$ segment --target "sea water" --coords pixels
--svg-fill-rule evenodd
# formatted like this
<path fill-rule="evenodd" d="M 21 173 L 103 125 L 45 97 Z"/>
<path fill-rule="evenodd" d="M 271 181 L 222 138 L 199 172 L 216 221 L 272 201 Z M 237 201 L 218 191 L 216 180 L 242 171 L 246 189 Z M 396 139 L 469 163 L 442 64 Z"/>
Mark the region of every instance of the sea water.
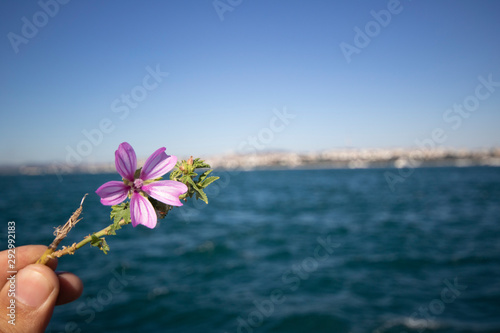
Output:
<path fill-rule="evenodd" d="M 111 249 L 108 255 L 88 246 L 60 259 L 58 269 L 75 273 L 83 280 L 84 288 L 82 296 L 74 302 L 56 308 L 47 332 L 397 332 L 500 332 L 500 168 L 476 167 L 472 168 L 425 168 L 401 171 L 396 169 L 320 170 L 284 170 L 233 172 L 214 171 L 222 177 L 209 191 L 209 205 L 188 203 L 183 207 L 174 209 L 154 229 L 125 227 L 106 239 Z M 82 219 L 61 245 L 69 245 L 108 225 L 110 208 L 101 205 L 95 191 L 103 182 L 120 179 L 116 174 L 96 175 L 30 176 L 1 176 L 0 217 L 4 227 L 1 233 L 5 250 L 7 221 L 16 221 L 16 246 L 31 244 L 50 244 L 54 227 L 64 223 L 78 206 L 83 195 L 89 193 L 84 205 Z M 396 183 L 387 179 L 388 173 L 399 176 Z"/>

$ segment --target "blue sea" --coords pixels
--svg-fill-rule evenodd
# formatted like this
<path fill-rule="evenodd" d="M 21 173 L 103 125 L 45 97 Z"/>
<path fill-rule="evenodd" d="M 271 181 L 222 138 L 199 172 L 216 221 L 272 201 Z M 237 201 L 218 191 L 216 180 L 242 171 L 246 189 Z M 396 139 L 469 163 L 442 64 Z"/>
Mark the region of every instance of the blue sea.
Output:
<path fill-rule="evenodd" d="M 338 332 L 500 332 L 500 168 L 486 167 L 452 168 L 321 170 L 279 170 L 234 172 L 214 171 L 222 178 L 208 192 L 210 204 L 192 202 L 174 210 L 152 230 L 140 226 L 134 229 L 129 225 L 106 239 L 112 251 L 107 255 L 89 245 L 59 260 L 58 270 L 70 271 L 80 276 L 84 284 L 83 295 L 73 303 L 57 307 L 47 331 L 55 333 L 68 332 Z M 84 205 L 83 218 L 61 245 L 68 245 L 109 224 L 109 207 L 101 206 L 94 190 L 106 181 L 120 179 L 116 173 L 95 175 L 31 176 L 1 176 L 0 217 L 4 227 L 1 234 L 5 250 L 7 221 L 15 221 L 17 246 L 29 244 L 51 244 L 54 227 L 64 223 L 78 206 L 83 195 L 89 193 Z"/>

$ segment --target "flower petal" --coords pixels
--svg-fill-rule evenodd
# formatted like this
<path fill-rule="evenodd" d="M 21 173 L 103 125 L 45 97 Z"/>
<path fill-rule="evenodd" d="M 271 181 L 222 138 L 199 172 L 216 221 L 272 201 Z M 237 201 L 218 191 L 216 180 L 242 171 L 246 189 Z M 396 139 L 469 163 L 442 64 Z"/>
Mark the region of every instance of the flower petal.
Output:
<path fill-rule="evenodd" d="M 146 161 L 141 171 L 140 178 L 144 180 L 154 179 L 162 176 L 168 172 L 173 169 L 177 161 L 177 157 L 172 155 L 167 155 L 165 152 L 166 148 L 162 147 L 155 151 Z"/>
<path fill-rule="evenodd" d="M 171 180 L 161 180 L 163 181 L 158 181 L 142 186 L 142 190 L 155 199 L 169 205 L 174 206 L 181 206 L 183 205 L 179 199 L 179 196 L 187 192 L 188 189 L 186 185 L 180 182 Z"/>
<path fill-rule="evenodd" d="M 115 153 L 115 165 L 118 172 L 123 178 L 133 182 L 134 179 L 134 175 L 137 168 L 137 160 L 135 152 L 131 145 L 126 142 L 122 142 L 119 146 Z"/>
<path fill-rule="evenodd" d="M 157 216 L 155 211 L 152 205 L 148 199 L 139 194 L 140 193 L 135 192 L 132 196 L 130 202 L 131 223 L 135 228 L 139 223 L 151 229 L 155 227 L 157 223 Z"/>
<path fill-rule="evenodd" d="M 122 202 L 127 198 L 129 187 L 120 181 L 110 181 L 97 188 L 96 192 L 101 198 L 101 204 L 111 206 L 116 205 Z"/>

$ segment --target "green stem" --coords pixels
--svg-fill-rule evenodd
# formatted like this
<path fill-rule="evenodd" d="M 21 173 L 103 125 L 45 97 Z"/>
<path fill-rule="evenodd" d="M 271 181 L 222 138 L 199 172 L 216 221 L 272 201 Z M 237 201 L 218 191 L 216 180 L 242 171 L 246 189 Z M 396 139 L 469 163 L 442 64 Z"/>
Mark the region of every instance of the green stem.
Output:
<path fill-rule="evenodd" d="M 87 235 L 83 240 L 68 247 L 64 247 L 60 250 L 54 252 L 48 257 L 53 258 L 57 257 L 58 258 L 64 255 L 70 254 L 74 254 L 75 251 L 87 244 L 91 242 L 92 238 L 92 235 Z M 110 235 L 109 232 L 114 225 L 115 224 L 112 224 L 107 227 L 93 234 L 94 235 L 99 238 L 103 237 L 104 236 Z M 122 219 L 119 223 L 120 226 L 123 226 L 129 223 Z"/>

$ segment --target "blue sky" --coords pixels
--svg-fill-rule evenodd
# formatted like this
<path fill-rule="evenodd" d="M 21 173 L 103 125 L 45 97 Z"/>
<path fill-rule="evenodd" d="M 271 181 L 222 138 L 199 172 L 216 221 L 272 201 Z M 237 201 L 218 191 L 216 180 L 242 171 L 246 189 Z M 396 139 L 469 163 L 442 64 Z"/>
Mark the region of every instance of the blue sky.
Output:
<path fill-rule="evenodd" d="M 500 147 L 500 19 L 500 1 L 402 1 L 258 0 L 94 1 L 42 0 L 38 1 L 3 1 L 0 5 L 0 113 L 0 164 L 92 162 L 111 161 L 119 143 L 127 141 L 134 146 L 139 157 L 146 157 L 159 147 L 166 146 L 168 154 L 205 156 L 221 153 L 260 150 L 317 151 L 341 147 L 371 148 L 414 147 L 422 140 L 431 140 L 438 146 L 460 148 Z M 432 139 L 432 131 L 442 129 L 439 141 Z M 453 105 L 469 108 L 461 113 L 453 110 Z M 276 113 L 290 114 L 284 121 L 276 117 Z"/>

